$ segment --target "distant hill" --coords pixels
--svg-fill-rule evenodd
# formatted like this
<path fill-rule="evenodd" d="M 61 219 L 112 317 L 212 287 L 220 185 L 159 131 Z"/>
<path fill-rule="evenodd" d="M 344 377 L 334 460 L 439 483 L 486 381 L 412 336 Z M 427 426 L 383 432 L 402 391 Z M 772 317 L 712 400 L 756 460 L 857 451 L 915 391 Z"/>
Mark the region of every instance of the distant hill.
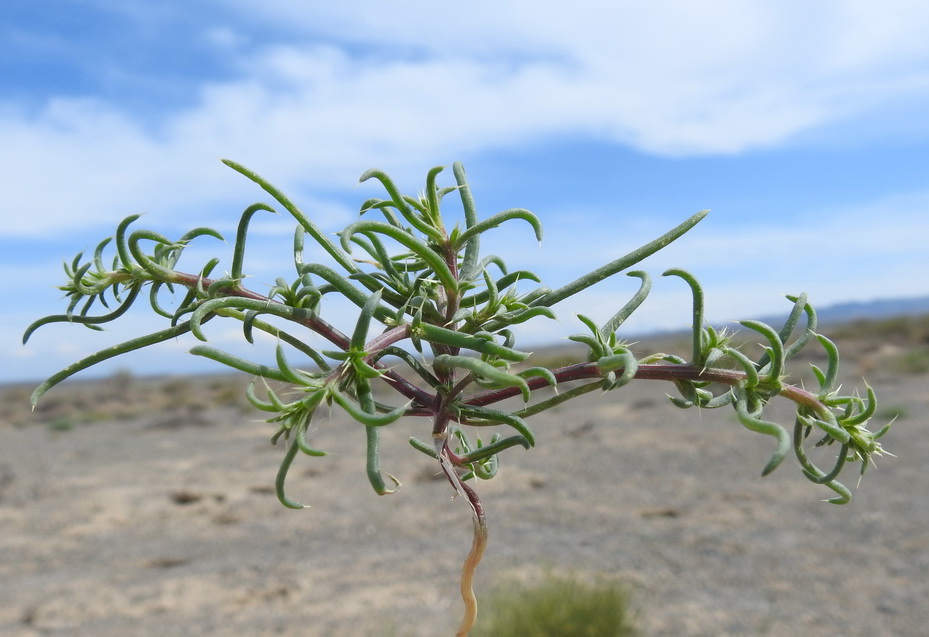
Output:
<path fill-rule="evenodd" d="M 861 302 L 845 302 L 821 307 L 815 306 L 819 325 L 833 325 L 858 321 L 878 321 L 891 318 L 911 316 L 929 315 L 929 296 L 924 297 L 883 299 Z M 638 338 L 663 337 L 688 334 L 690 329 L 638 333 L 634 335 Z M 782 325 L 786 317 L 786 313 L 758 318 L 761 322 L 774 326 Z M 740 330 L 737 324 L 729 322 L 724 325 L 730 330 Z M 721 327 L 721 323 L 713 326 Z"/>
<path fill-rule="evenodd" d="M 820 323 L 837 323 L 865 319 L 880 319 L 911 315 L 929 314 L 929 296 L 914 298 L 880 299 L 864 302 L 846 302 L 816 309 Z"/>

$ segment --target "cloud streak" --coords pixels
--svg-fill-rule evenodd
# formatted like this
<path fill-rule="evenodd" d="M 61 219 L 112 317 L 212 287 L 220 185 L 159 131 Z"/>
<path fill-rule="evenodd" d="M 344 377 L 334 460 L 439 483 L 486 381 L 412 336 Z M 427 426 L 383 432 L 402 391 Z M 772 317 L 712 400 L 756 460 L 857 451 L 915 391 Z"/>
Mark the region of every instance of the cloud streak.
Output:
<path fill-rule="evenodd" d="M 118 102 L 97 97 L 52 96 L 37 112 L 27 112 L 17 103 L 0 104 L 0 165 L 7 176 L 2 192 L 9 210 L 36 211 L 65 229 L 112 219 L 144 206 L 187 213 L 233 200 L 246 186 L 233 187 L 215 159 L 227 156 L 244 160 L 298 195 L 316 187 L 348 186 L 368 166 L 384 166 L 401 179 L 420 174 L 422 158 L 462 157 L 562 135 L 580 135 L 670 156 L 738 153 L 792 142 L 800 133 L 867 119 L 873 110 L 898 101 L 925 106 L 929 98 L 929 40 L 916 25 L 929 23 L 929 7 L 918 2 L 878 5 L 862 2 L 780 3 L 775 7 L 723 1 L 707 3 L 573 3 L 570 11 L 555 11 L 524 2 L 459 6 L 420 2 L 400 13 L 370 1 L 350 8 L 330 3 L 309 9 L 302 2 L 224 3 L 240 26 L 203 29 L 201 45 L 229 57 L 231 78 L 204 78 L 189 105 L 166 110 L 153 120 Z M 259 42 L 243 33 L 242 19 L 253 19 L 298 33 L 309 43 Z M 15 215 L 1 232 L 26 237 L 41 232 L 30 215 Z"/>

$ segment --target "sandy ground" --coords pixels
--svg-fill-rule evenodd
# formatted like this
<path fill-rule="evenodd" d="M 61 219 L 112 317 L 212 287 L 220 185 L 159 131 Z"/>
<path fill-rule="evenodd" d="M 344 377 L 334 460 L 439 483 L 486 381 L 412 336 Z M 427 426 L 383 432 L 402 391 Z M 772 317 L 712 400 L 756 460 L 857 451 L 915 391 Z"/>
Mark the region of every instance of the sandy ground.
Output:
<path fill-rule="evenodd" d="M 434 464 L 407 444 L 408 435 L 428 436 L 428 424 L 414 419 L 384 431 L 382 467 L 405 483 L 396 495 L 377 497 L 364 475 L 363 430 L 338 413 L 320 418 L 314 444 L 332 452 L 327 458 L 300 458 L 289 483 L 290 496 L 313 506 L 300 512 L 283 508 L 272 494 L 281 451 L 267 442 L 273 429 L 255 413 L 234 407 L 185 412 L 169 409 L 69 427 L 0 425 L 0 635 L 67 636 L 452 635 L 461 611 L 457 577 L 472 538 L 467 505 L 451 498 L 449 484 L 434 478 Z M 883 458 L 869 471 L 848 507 L 823 503 L 833 492 L 805 481 L 791 459 L 767 479 L 758 477 L 771 451 L 771 440 L 745 430 L 729 412 L 681 411 L 664 401 L 665 386 L 640 384 L 593 400 L 583 409 L 567 406 L 533 419 L 538 447 L 507 451 L 496 479 L 478 484 L 490 517 L 490 546 L 478 574 L 478 597 L 511 578 L 532 579 L 544 570 L 616 577 L 631 587 L 644 635 L 902 636 L 929 635 L 929 447 L 927 375 L 873 378 L 885 410 L 904 412 L 884 444 L 898 458 Z M 93 403 L 92 384 L 78 390 Z"/>

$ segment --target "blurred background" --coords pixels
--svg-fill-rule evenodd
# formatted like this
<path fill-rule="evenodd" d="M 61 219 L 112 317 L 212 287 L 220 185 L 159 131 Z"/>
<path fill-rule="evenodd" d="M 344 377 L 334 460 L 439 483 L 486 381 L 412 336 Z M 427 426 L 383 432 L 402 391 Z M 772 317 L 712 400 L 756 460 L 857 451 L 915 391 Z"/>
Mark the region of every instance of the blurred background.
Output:
<path fill-rule="evenodd" d="M 842 383 L 863 390 L 864 375 L 880 396 L 873 429 L 897 419 L 884 444 L 895 457 L 879 458 L 846 508 L 821 503 L 832 492 L 807 483 L 791 465 L 760 480 L 772 441 L 744 430 L 730 414 L 682 411 L 667 402 L 663 384 L 642 384 L 537 418 L 538 448 L 506 454 L 500 478 L 480 486 L 491 518 L 491 548 L 478 573 L 482 609 L 507 586 L 544 579 L 544 572 L 611 577 L 630 589 L 637 621 L 648 635 L 924 635 L 929 618 L 929 492 L 926 377 L 929 361 L 929 3 L 913 0 L 732 1 L 384 2 L 42 0 L 6 3 L 0 21 L 0 278 L 6 287 L 0 309 L 0 612 L 0 633 L 14 635 L 448 635 L 460 617 L 457 576 L 472 535 L 467 509 L 406 438 L 429 436 L 421 421 L 405 419 L 384 433 L 383 466 L 406 483 L 399 497 L 377 498 L 366 485 L 361 429 L 337 410 L 319 418 L 311 434 L 328 458 L 302 458 L 288 487 L 311 511 L 285 510 L 272 495 L 282 450 L 267 443 L 274 430 L 242 396 L 248 380 L 206 360 L 184 354 L 196 341 L 184 338 L 95 367 L 50 393 L 30 412 L 32 384 L 89 353 L 166 326 L 142 304 L 102 333 L 67 324 L 44 326 L 23 347 L 21 333 L 37 317 L 64 312 L 62 263 L 93 248 L 129 214 L 146 213 L 137 224 L 174 238 L 197 226 L 213 226 L 232 239 L 241 211 L 268 195 L 218 161 L 234 158 L 281 188 L 328 233 L 355 220 L 361 203 L 384 192 L 357 177 L 374 166 L 389 173 L 404 193 L 416 194 L 432 166 L 464 162 L 481 216 L 520 206 L 536 212 L 546 228 L 541 247 L 522 221 L 486 233 L 481 246 L 556 287 L 649 241 L 703 208 L 713 212 L 681 240 L 641 264 L 655 279 L 651 296 L 624 328 L 647 351 L 689 352 L 687 338 L 643 335 L 685 329 L 691 319 L 689 289 L 680 279 L 658 277 L 667 267 L 686 267 L 704 283 L 709 321 L 785 316 L 791 305 L 783 295 L 805 292 L 825 318 L 874 318 L 825 329 L 843 351 Z M 557 343 L 583 329 L 576 312 L 604 321 L 639 287 L 621 275 L 557 307 L 559 322 L 537 319 L 522 325 L 521 349 Z M 263 213 L 253 221 L 245 267 L 249 286 L 262 293 L 280 276 L 293 278 L 291 218 Z M 254 360 L 273 360 L 273 341 L 246 344 L 237 323 L 208 323 L 211 344 Z M 205 237 L 188 247 L 181 266 L 195 272 L 214 255 L 230 268 L 231 244 Z M 352 308 L 325 303 L 325 316 L 337 324 L 354 324 Z M 815 346 L 792 369 L 826 364 Z M 774 404 L 773 419 L 791 423 L 790 408 Z M 853 468 L 842 479 L 851 487 L 858 481 Z"/>
<path fill-rule="evenodd" d="M 139 224 L 174 238 L 198 225 L 212 225 L 231 238 L 241 210 L 266 195 L 218 161 L 221 157 L 240 161 L 280 187 L 327 231 L 335 232 L 356 217 L 360 202 L 382 193 L 374 183 L 357 186 L 358 175 L 375 166 L 392 175 L 404 193 L 418 192 L 430 167 L 464 161 L 481 215 L 512 207 L 527 207 L 542 219 L 546 232 L 541 248 L 526 225 L 515 221 L 490 234 L 484 249 L 505 252 L 509 267 L 534 270 L 553 288 L 656 237 L 700 209 L 712 208 L 710 216 L 685 237 L 641 266 L 656 276 L 672 265 L 690 269 L 705 283 L 710 321 L 772 316 L 790 309 L 782 295 L 806 291 L 815 306 L 928 297 L 929 166 L 929 4 L 915 1 L 731 2 L 507 2 L 306 3 L 289 0 L 126 3 L 109 0 L 48 0 L 6 6 L 0 30 L 0 270 L 7 300 L 0 309 L 0 381 L 39 379 L 92 352 L 163 325 L 142 308 L 103 334 L 63 324 L 43 328 L 23 347 L 23 328 L 41 315 L 63 312 L 61 263 L 94 246 L 130 214 L 147 212 Z M 290 247 L 294 223 L 283 216 L 256 217 L 246 267 L 252 288 L 262 292 L 281 274 L 291 279 Z M 547 343 L 581 330 L 576 311 L 606 319 L 637 289 L 637 280 L 618 278 L 558 309 L 560 322 L 529 322 L 523 344 Z M 627 327 L 632 334 L 687 327 L 690 297 L 681 280 L 657 280 L 651 298 Z M 97 375 L 128 368 L 138 375 L 216 368 L 208 361 L 181 355 L 193 342 L 179 341 L 96 368 Z M 205 237 L 192 245 L 183 262 L 196 271 L 208 257 L 223 255 L 228 269 L 230 246 Z M 250 356 L 236 325 L 209 325 L 213 345 Z"/>

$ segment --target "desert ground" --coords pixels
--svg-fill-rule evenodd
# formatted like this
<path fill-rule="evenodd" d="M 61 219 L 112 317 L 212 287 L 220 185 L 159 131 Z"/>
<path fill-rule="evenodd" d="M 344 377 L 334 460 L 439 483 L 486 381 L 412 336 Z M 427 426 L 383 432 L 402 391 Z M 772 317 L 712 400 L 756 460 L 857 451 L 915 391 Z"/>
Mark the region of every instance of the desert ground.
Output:
<path fill-rule="evenodd" d="M 321 415 L 311 441 L 330 455 L 298 458 L 288 483 L 288 494 L 312 508 L 287 510 L 274 497 L 274 479 L 284 450 L 268 442 L 275 428 L 245 402 L 240 392 L 250 379 L 237 376 L 138 378 L 125 373 L 93 381 L 74 380 L 50 391 L 33 414 L 28 407 L 29 384 L 0 387 L 0 634 L 19 637 L 70 636 L 453 635 L 460 617 L 459 568 L 471 544 L 471 516 L 429 459 L 406 443 L 409 436 L 429 437 L 429 422 L 409 418 L 384 430 L 382 468 L 404 482 L 397 494 L 377 497 L 364 476 L 364 430 L 337 411 Z M 531 580 L 546 572 L 615 578 L 629 586 L 642 635 L 913 636 L 929 634 L 929 381 L 926 333 L 887 323 L 835 330 L 844 355 L 844 388 L 869 382 L 878 393 L 877 427 L 897 416 L 883 446 L 896 457 L 880 457 L 857 486 L 857 464 L 842 476 L 855 495 L 846 507 L 824 503 L 834 493 L 803 478 L 792 457 L 765 479 L 758 477 L 773 449 L 772 439 L 746 430 L 728 410 L 680 410 L 667 401 L 668 384 L 641 382 L 533 417 L 537 447 L 505 451 L 497 477 L 477 484 L 489 516 L 490 542 L 475 583 L 479 599 L 515 580 Z M 770 415 L 791 425 L 790 405 L 777 404 Z"/>

